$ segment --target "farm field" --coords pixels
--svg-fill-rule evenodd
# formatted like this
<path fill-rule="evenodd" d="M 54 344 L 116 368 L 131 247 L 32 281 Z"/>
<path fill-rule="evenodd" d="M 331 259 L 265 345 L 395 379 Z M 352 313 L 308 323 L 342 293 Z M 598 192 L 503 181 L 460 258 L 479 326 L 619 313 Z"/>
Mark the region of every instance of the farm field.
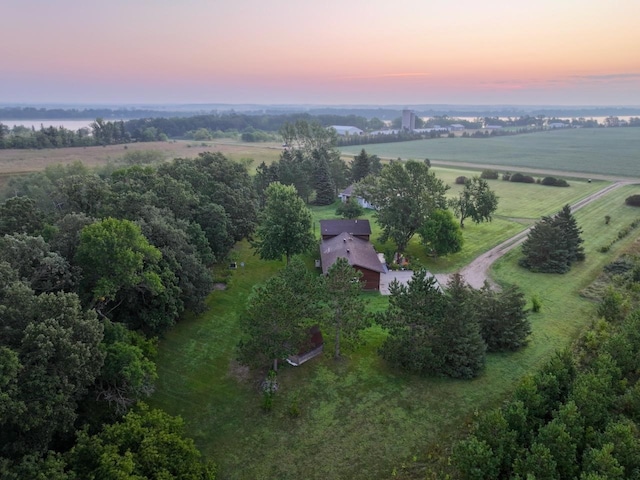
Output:
<path fill-rule="evenodd" d="M 640 128 L 599 128 L 597 129 L 573 129 L 539 132 L 527 134 L 476 139 L 460 137 L 358 146 L 341 147 L 343 154 L 356 155 L 363 147 L 369 153 L 385 158 L 420 159 L 428 158 L 433 161 L 460 162 L 475 164 L 493 165 L 505 169 L 540 169 L 544 171 L 560 170 L 570 172 L 611 176 L 617 176 L 640 177 Z"/>
<path fill-rule="evenodd" d="M 281 148 L 272 144 L 246 144 L 230 141 L 224 138 L 224 142 L 209 142 L 181 141 L 133 143 L 124 145 L 112 145 L 104 146 L 33 150 L 11 149 L 0 149 L 0 177 L 15 174 L 27 173 L 42 170 L 50 165 L 67 164 L 80 161 L 88 166 L 100 166 L 112 163 L 122 162 L 127 152 L 146 151 L 157 152 L 159 157 L 163 157 L 167 160 L 175 158 L 190 158 L 207 151 L 219 151 L 234 160 L 241 160 L 249 157 L 255 161 L 250 165 L 254 168 L 262 161 L 270 163 L 279 157 Z"/>
<path fill-rule="evenodd" d="M 617 236 L 617 232 L 640 215 L 639 211 L 623 205 L 624 197 L 640 191 L 640 186 L 626 186 L 591 204 L 575 214 L 584 232 L 587 260 L 564 275 L 531 274 L 517 266 L 518 248 L 496 264 L 494 279 L 500 283 L 513 282 L 521 286 L 529 298 L 535 292 L 542 300 L 542 312 L 531 316 L 533 331 L 530 345 L 520 352 L 489 356 L 486 372 L 474 381 L 427 379 L 399 373 L 388 368 L 375 353 L 386 335 L 380 328 L 373 327 L 367 331 L 365 344 L 342 361 L 335 363 L 328 354 L 298 368 L 284 367 L 279 374 L 280 387 L 272 413 L 262 413 L 258 378 L 253 378 L 233 361 L 238 335 L 237 321 L 252 285 L 266 279 L 283 265 L 278 262 L 263 262 L 257 259 L 245 243 L 239 245 L 234 255 L 246 265 L 232 274 L 227 290 L 213 292 L 209 299 L 211 310 L 197 318 L 189 318 L 178 325 L 161 341 L 158 360 L 159 382 L 151 403 L 186 419 L 188 430 L 204 453 L 220 463 L 219 479 L 264 478 L 294 479 L 303 478 L 384 478 L 403 471 L 411 478 L 423 478 L 422 469 L 430 454 L 435 453 L 478 411 L 499 401 L 523 375 L 535 369 L 556 350 L 569 344 L 590 321 L 591 302 L 577 294 L 595 278 L 602 267 L 633 241 L 637 233 L 617 242 L 607 255 L 596 250 Z M 383 309 L 388 299 L 367 293 L 371 310 Z M 524 202 L 513 213 L 518 216 L 534 215 L 522 209 L 532 208 Z M 329 207 L 313 210 L 317 220 L 332 212 Z M 604 215 L 612 215 L 610 226 L 604 226 Z"/>

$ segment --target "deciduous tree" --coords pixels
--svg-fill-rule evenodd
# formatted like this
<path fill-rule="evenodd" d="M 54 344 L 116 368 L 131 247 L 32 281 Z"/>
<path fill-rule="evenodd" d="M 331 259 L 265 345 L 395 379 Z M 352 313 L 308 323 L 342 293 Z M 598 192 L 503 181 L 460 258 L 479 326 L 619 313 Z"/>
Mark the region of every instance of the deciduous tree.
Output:
<path fill-rule="evenodd" d="M 459 252 L 462 248 L 464 241 L 461 229 L 453 216 L 449 210 L 436 209 L 431 213 L 426 221 L 418 230 L 422 243 L 429 254 L 438 255 L 447 255 L 453 253 Z"/>
<path fill-rule="evenodd" d="M 379 176 L 368 176 L 356 186 L 356 193 L 364 197 L 377 208 L 375 215 L 377 221 L 382 228 L 382 234 L 380 240 L 384 242 L 390 238 L 395 242 L 399 252 L 403 252 L 414 235 L 425 223 L 434 210 L 446 208 L 445 192 L 448 188 L 441 180 L 437 178 L 426 163 L 410 160 L 405 163 L 396 161 L 384 166 Z"/>
<path fill-rule="evenodd" d="M 252 245 L 262 259 L 271 260 L 278 260 L 285 256 L 288 264 L 292 255 L 308 251 L 315 243 L 315 239 L 311 231 L 311 214 L 304 202 L 297 194 L 295 188 L 275 182 L 268 186 L 266 193 L 267 197 L 265 208 L 260 217 L 260 224 L 258 228 Z"/>
<path fill-rule="evenodd" d="M 460 227 L 464 229 L 464 219 L 470 218 L 477 223 L 485 221 L 491 221 L 492 215 L 497 208 L 498 202 L 498 198 L 490 188 L 487 181 L 477 176 L 464 180 L 464 188 L 457 197 L 449 200 L 449 204 L 454 210 L 460 219 Z"/>

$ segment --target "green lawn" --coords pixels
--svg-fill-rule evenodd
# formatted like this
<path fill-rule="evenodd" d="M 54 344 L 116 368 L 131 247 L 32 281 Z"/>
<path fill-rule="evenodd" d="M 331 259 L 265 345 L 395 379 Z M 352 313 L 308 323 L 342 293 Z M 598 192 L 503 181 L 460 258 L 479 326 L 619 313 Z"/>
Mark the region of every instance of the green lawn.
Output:
<path fill-rule="evenodd" d="M 538 367 L 555 350 L 569 344 L 588 321 L 591 303 L 576 294 L 594 279 L 603 266 L 633 239 L 633 235 L 617 243 L 608 255 L 595 252 L 600 245 L 609 243 L 619 230 L 640 215 L 640 210 L 624 206 L 623 199 L 640 188 L 634 186 L 620 189 L 577 213 L 578 222 L 585 231 L 587 259 L 565 275 L 530 274 L 517 266 L 518 249 L 496 264 L 495 279 L 500 282 L 516 282 L 529 296 L 535 292 L 543 301 L 543 310 L 532 316 L 533 332 L 530 345 L 518 353 L 489 356 L 486 372 L 472 382 L 422 378 L 393 371 L 375 354 L 385 335 L 377 326 L 367 330 L 365 345 L 336 364 L 328 354 L 298 368 L 284 366 L 279 375 L 280 387 L 272 413 L 266 414 L 260 410 L 259 379 L 249 376 L 233 362 L 234 348 L 239 338 L 237 319 L 252 285 L 262 281 L 282 267 L 282 263 L 258 261 L 246 244 L 239 245 L 236 255 L 246 265 L 233 273 L 227 290 L 213 292 L 209 300 L 210 310 L 198 318 L 188 318 L 175 327 L 160 343 L 158 366 L 160 379 L 151 403 L 185 419 L 188 431 L 205 455 L 220 463 L 220 478 L 239 479 L 249 478 L 308 479 L 342 478 L 365 479 L 389 477 L 396 468 L 428 461 L 428 450 L 457 432 L 477 411 L 495 403 L 510 391 L 519 378 Z M 387 299 L 367 293 L 370 308 L 376 311 L 385 307 Z M 497 237 L 508 233 L 496 233 L 501 221 L 497 220 L 491 224 L 478 226 Z M 316 217 L 330 216 L 333 206 L 313 210 Z M 293 404 L 300 408 L 300 417 L 290 415 Z M 612 217 L 610 226 L 603 225 L 606 213 Z"/>
<path fill-rule="evenodd" d="M 523 167 L 608 175 L 638 177 L 638 161 L 640 157 L 640 128 L 599 128 L 597 129 L 572 129 L 478 139 L 461 137 L 344 147 L 340 148 L 344 154 L 357 155 L 363 147 L 370 154 L 376 154 L 384 158 L 421 159 L 427 158 L 434 160 L 502 165 L 505 169 Z"/>

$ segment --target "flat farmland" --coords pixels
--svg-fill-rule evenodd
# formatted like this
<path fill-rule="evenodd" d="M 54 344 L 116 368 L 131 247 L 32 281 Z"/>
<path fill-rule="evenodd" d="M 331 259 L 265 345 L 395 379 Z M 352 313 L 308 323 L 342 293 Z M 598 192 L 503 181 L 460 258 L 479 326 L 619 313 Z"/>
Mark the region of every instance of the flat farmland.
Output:
<path fill-rule="evenodd" d="M 572 129 L 540 132 L 518 135 L 475 139 L 461 137 L 344 147 L 340 148 L 344 154 L 355 155 L 363 148 L 370 154 L 375 154 L 383 158 L 422 159 L 427 158 L 435 162 L 442 161 L 447 162 L 497 166 L 503 170 L 516 169 L 538 169 L 544 171 L 559 171 L 603 175 L 613 177 L 640 177 L 640 128 L 622 128 Z"/>
<path fill-rule="evenodd" d="M 281 147 L 270 144 L 252 144 L 227 142 L 225 138 L 225 142 L 212 142 L 178 141 L 134 143 L 123 145 L 116 145 L 89 147 L 77 147 L 54 149 L 0 149 L 0 177 L 5 176 L 40 171 L 50 165 L 67 164 L 79 161 L 91 167 L 122 162 L 127 152 L 146 151 L 158 152 L 158 156 L 168 160 L 175 158 L 192 158 L 203 152 L 220 152 L 232 160 L 253 159 L 251 167 L 255 168 L 262 160 L 269 164 L 280 157 Z"/>

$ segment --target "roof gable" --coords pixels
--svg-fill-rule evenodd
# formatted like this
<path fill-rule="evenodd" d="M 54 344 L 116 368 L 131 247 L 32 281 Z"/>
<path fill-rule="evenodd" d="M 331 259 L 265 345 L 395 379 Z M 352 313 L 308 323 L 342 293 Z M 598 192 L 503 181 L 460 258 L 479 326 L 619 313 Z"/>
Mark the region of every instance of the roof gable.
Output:
<path fill-rule="evenodd" d="M 335 237 L 322 241 L 320 247 L 320 251 L 322 263 L 323 273 L 327 274 L 329 268 L 339 258 L 346 258 L 351 266 L 364 268 L 373 271 L 383 273 L 384 268 L 372 244 L 369 242 L 353 236 L 348 233 L 344 232 Z"/>
<path fill-rule="evenodd" d="M 344 232 L 353 235 L 371 235 L 371 229 L 369 221 L 365 219 L 335 219 L 331 220 L 320 220 L 321 235 L 325 236 L 330 235 L 338 235 Z"/>

